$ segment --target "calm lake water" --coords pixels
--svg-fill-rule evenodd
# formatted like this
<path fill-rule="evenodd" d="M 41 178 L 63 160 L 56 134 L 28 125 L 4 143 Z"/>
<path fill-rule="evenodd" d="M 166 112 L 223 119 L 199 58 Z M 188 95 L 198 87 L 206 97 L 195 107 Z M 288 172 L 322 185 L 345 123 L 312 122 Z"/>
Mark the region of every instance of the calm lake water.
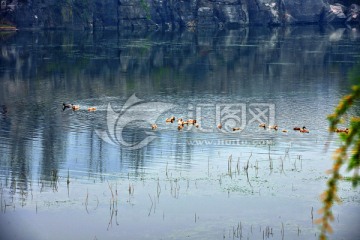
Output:
<path fill-rule="evenodd" d="M 338 146 L 338 136 L 329 137 L 326 115 L 332 112 L 341 96 L 349 91 L 351 84 L 347 77 L 360 63 L 360 29 L 309 26 L 276 29 L 256 28 L 221 32 L 143 33 L 107 31 L 102 32 L 22 31 L 0 35 L 0 140 L 0 186 L 1 202 L 0 223 L 1 239 L 318 239 L 319 227 L 312 222 L 319 217 L 317 211 L 321 206 L 319 196 L 326 186 L 326 170 L 330 168 L 332 151 Z M 333 239 L 359 239 L 360 201 L 359 189 L 353 189 L 350 182 L 343 180 L 338 189 L 343 204 L 334 206 Z M 166 123 L 164 119 L 172 116 L 185 119 L 195 118 L 200 127 L 186 126 L 179 132 L 176 123 Z M 278 131 L 258 128 L 260 122 L 280 125 Z M 79 105 L 81 110 L 62 109 L 63 102 Z M 311 132 L 304 134 L 291 130 L 296 126 L 306 126 Z M 358 105 L 349 115 L 360 115 Z M 88 107 L 96 107 L 96 111 L 88 112 Z M 155 130 L 150 130 L 153 123 L 159 127 Z M 224 126 L 221 130 L 216 127 L 220 122 Z M 231 131 L 235 127 L 240 127 L 240 131 Z"/>

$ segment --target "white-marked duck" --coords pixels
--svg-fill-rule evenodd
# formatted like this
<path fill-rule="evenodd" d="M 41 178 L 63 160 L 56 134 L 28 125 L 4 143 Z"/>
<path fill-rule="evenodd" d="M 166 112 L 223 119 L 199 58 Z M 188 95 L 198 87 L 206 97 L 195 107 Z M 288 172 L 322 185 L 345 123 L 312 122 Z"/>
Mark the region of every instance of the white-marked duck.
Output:
<path fill-rule="evenodd" d="M 278 125 L 271 125 L 267 128 L 271 129 L 278 130 Z"/>

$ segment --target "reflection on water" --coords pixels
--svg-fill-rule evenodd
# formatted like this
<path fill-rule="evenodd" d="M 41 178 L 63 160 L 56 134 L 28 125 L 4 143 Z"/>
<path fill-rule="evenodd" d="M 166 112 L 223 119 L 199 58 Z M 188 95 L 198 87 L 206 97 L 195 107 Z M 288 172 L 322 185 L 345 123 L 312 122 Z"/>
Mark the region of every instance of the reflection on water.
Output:
<path fill-rule="evenodd" d="M 331 141 L 329 152 L 324 152 L 324 145 L 328 139 L 326 115 L 332 111 L 338 100 L 348 90 L 347 73 L 360 61 L 359 29 L 320 29 L 316 26 L 278 29 L 256 28 L 225 32 L 205 33 L 184 32 L 180 33 L 76 32 L 20 32 L 0 39 L 0 142 L 1 226 L 7 226 L 4 236 L 31 239 L 47 239 L 50 233 L 62 233 L 61 238 L 130 238 L 134 239 L 153 238 L 195 239 L 241 238 L 258 239 L 262 237 L 278 239 L 316 238 L 317 227 L 311 223 L 319 207 L 318 196 L 326 184 L 325 169 L 329 168 L 330 151 L 336 146 L 336 137 Z M 133 93 L 145 103 L 159 102 L 175 104 L 173 108 L 161 114 L 156 121 L 159 129 L 151 131 L 149 123 L 137 121 L 124 128 L 122 135 L 127 143 L 138 143 L 150 133 L 156 138 L 143 148 L 132 150 L 106 143 L 97 134 L 97 130 L 107 130 L 107 111 L 109 102 L 118 114 Z M 352 238 L 360 235 L 350 223 L 358 221 L 359 199 L 349 183 L 343 182 L 340 188 L 345 204 L 334 211 L 339 215 L 334 224 L 336 237 Z M 219 110 L 232 104 L 243 107 L 238 116 L 242 130 L 234 133 L 224 133 L 217 129 Z M 255 114 L 265 111 L 259 104 L 274 106 L 274 122 L 287 132 L 265 130 L 258 127 L 259 121 L 252 121 Z M 186 126 L 182 131 L 178 131 L 175 124 L 165 124 L 165 118 L 172 115 L 185 118 L 196 117 L 200 123 L 200 128 Z M 63 101 L 82 106 L 80 111 L 62 110 Z M 310 134 L 306 135 L 291 131 L 295 125 L 310 128 Z M 36 227 L 49 222 L 51 226 L 45 231 Z M 87 107 L 97 107 L 96 112 L 88 112 Z M 28 226 L 19 231 L 15 224 Z M 236 125 L 236 117 L 229 124 Z M 358 116 L 359 108 L 352 113 Z"/>

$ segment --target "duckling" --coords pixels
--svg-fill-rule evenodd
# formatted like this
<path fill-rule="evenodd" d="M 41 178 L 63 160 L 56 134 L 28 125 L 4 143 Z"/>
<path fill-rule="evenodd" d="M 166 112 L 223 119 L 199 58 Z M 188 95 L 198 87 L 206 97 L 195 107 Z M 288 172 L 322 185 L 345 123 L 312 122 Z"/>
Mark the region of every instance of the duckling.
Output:
<path fill-rule="evenodd" d="M 233 128 L 233 132 L 234 131 L 242 130 L 238 127 L 234 127 L 236 128 Z"/>
<path fill-rule="evenodd" d="M 307 127 L 303 126 L 302 130 L 301 128 L 300 131 L 302 133 L 309 133 L 309 130 L 305 128 Z"/>
<path fill-rule="evenodd" d="M 260 125 L 259 123 L 259 127 L 261 127 L 265 129 L 266 128 L 266 124 L 265 123 L 261 123 Z"/>
<path fill-rule="evenodd" d="M 152 124 L 151 126 L 152 130 L 156 130 L 157 129 L 157 125 L 156 124 Z"/>
<path fill-rule="evenodd" d="M 218 129 L 222 129 L 222 124 L 220 122 L 217 126 Z"/>
<path fill-rule="evenodd" d="M 166 118 L 166 122 L 174 123 L 173 122 L 175 121 L 175 117 L 173 116 L 170 118 Z"/>
<path fill-rule="evenodd" d="M 62 110 L 63 108 L 63 111 L 68 108 L 72 109 L 70 108 L 72 108 L 72 104 L 69 104 L 63 103 Z"/>
<path fill-rule="evenodd" d="M 192 125 L 196 124 L 196 120 L 194 119 L 190 119 L 186 122 L 189 124 L 194 124 Z"/>
<path fill-rule="evenodd" d="M 88 111 L 96 111 L 97 110 L 96 107 L 90 107 L 89 106 Z"/>
<path fill-rule="evenodd" d="M 185 122 L 184 122 L 182 118 L 179 118 L 178 121 L 178 125 L 184 125 Z"/>
<path fill-rule="evenodd" d="M 282 132 L 287 133 L 288 131 L 289 130 L 283 129 Z"/>
<path fill-rule="evenodd" d="M 272 129 L 273 129 L 277 131 L 278 129 L 278 125 L 271 125 L 267 128 Z"/>
<path fill-rule="evenodd" d="M 72 105 L 72 110 L 75 111 L 76 111 L 80 109 L 80 106 L 78 105 Z"/>

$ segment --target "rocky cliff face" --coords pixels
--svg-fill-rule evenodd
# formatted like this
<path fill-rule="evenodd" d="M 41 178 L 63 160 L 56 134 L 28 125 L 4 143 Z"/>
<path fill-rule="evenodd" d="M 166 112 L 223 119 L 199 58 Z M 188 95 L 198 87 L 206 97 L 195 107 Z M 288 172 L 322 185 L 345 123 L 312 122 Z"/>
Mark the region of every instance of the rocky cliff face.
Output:
<path fill-rule="evenodd" d="M 70 0 L 59 1 L 55 0 L 1 0 L 0 23 L 11 23 L 20 28 L 39 28 L 43 29 L 56 28 L 88 29 L 107 28 L 126 28 L 135 29 L 139 28 L 175 30 L 181 28 L 199 29 L 218 28 L 236 28 L 246 25 L 276 25 L 322 23 L 351 23 L 360 24 L 360 6 L 355 4 L 347 6 L 325 0 Z M 345 1 L 349 3 L 357 1 Z"/>

